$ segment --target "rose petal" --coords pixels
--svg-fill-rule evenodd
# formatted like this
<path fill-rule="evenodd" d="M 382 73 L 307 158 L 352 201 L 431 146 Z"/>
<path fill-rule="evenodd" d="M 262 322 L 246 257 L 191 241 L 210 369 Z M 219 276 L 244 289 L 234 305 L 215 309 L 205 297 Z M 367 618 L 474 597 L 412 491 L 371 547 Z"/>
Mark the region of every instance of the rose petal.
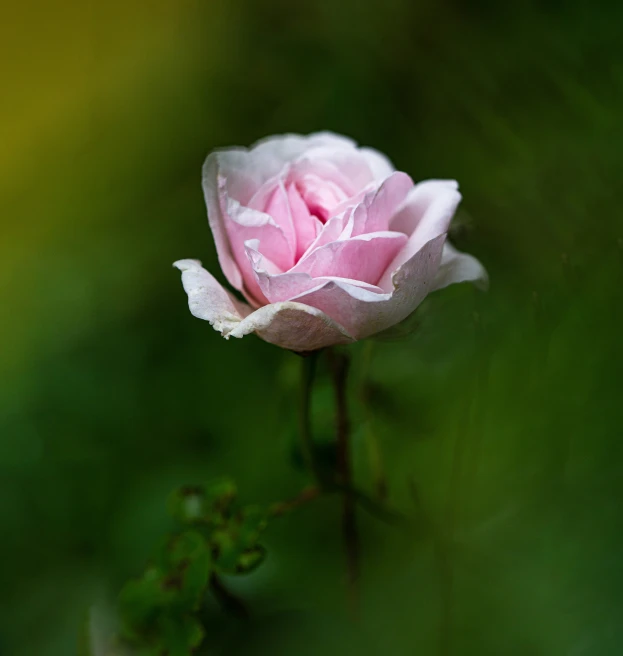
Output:
<path fill-rule="evenodd" d="M 188 296 L 189 309 L 194 316 L 207 321 L 225 337 L 236 327 L 241 320 L 251 312 L 251 308 L 233 297 L 221 285 L 208 271 L 203 268 L 199 260 L 185 259 L 177 261 L 173 265 L 182 272 L 182 280 L 183 286 Z"/>
<path fill-rule="evenodd" d="M 305 136 L 294 134 L 287 134 L 270 137 L 257 142 L 249 149 L 238 147 L 217 151 L 211 155 L 217 160 L 219 172 L 227 181 L 227 191 L 230 196 L 246 206 L 251 198 L 264 183 L 279 174 L 285 166 L 313 148 L 329 148 L 335 150 L 356 150 L 356 144 L 350 139 L 327 132 L 320 132 Z"/>
<path fill-rule="evenodd" d="M 296 238 L 296 249 L 295 258 L 297 261 L 301 257 L 323 228 L 322 222 L 317 218 L 311 216 L 308 208 L 294 184 L 290 184 L 287 191 Z"/>
<path fill-rule="evenodd" d="M 334 213 L 334 209 L 346 200 L 348 196 L 338 185 L 330 180 L 315 174 L 309 173 L 301 176 L 296 179 L 296 186 L 310 214 L 320 219 L 323 223 Z"/>
<path fill-rule="evenodd" d="M 307 257 L 313 251 L 331 242 L 339 240 L 342 236 L 346 225 L 352 213 L 352 207 L 349 212 L 334 216 L 329 219 L 319 231 L 316 238 L 309 246 L 301 258 L 301 260 Z"/>
<path fill-rule="evenodd" d="M 207 209 L 209 224 L 214 237 L 219 263 L 224 274 L 231 285 L 240 292 L 243 288 L 242 274 L 238 265 L 235 260 L 229 241 L 226 229 L 219 196 L 219 185 L 218 178 L 219 174 L 218 153 L 212 153 L 206 158 L 202 171 L 202 183 Z"/>
<path fill-rule="evenodd" d="M 343 283 L 331 283 L 319 289 L 303 294 L 295 300 L 320 309 L 342 326 L 356 339 L 361 339 L 381 331 L 401 321 L 411 314 L 432 289 L 441 258 L 445 234 L 441 234 L 427 242 L 421 249 L 393 275 L 393 291 L 381 294 Z"/>
<path fill-rule="evenodd" d="M 269 199 L 265 209 L 265 213 L 273 217 L 275 221 L 283 230 L 289 245 L 289 250 L 292 256 L 292 262 L 296 261 L 294 257 L 297 249 L 297 241 L 290 204 L 289 196 L 281 179 L 277 184 L 272 194 Z"/>
<path fill-rule="evenodd" d="M 376 181 L 380 181 L 384 180 L 394 172 L 394 167 L 388 158 L 377 150 L 370 148 L 360 148 L 359 152 L 366 160 Z"/>
<path fill-rule="evenodd" d="M 411 189 L 404 200 L 403 204 L 391 219 L 389 229 L 402 232 L 408 235 L 412 234 L 417 226 L 421 218 L 434 199 L 439 195 L 458 190 L 458 183 L 453 180 L 429 180 L 419 183 Z"/>
<path fill-rule="evenodd" d="M 403 233 L 389 232 L 376 232 L 355 237 L 341 241 L 332 242 L 314 250 L 304 257 L 291 269 L 292 273 L 305 272 L 315 278 L 325 276 L 334 276 L 359 280 L 376 285 L 380 277 L 398 252 L 403 248 L 407 241 L 407 237 Z"/>
<path fill-rule="evenodd" d="M 331 282 L 339 282 L 354 285 L 374 292 L 383 293 L 381 289 L 373 285 L 361 281 L 333 276 L 314 278 L 307 273 L 280 273 L 272 262 L 263 256 L 257 249 L 257 242 L 249 241 L 245 244 L 248 256 L 253 266 L 257 281 L 263 294 L 271 303 L 284 302 L 310 291 L 318 289 Z"/>
<path fill-rule="evenodd" d="M 266 302 L 256 282 L 252 267 L 246 253 L 245 242 L 258 239 L 261 252 L 272 261 L 282 270 L 288 270 L 294 262 L 293 245 L 289 242 L 284 230 L 267 214 L 241 205 L 233 199 L 227 197 L 224 190 L 221 193 L 221 209 L 225 218 L 225 225 L 229 239 L 229 243 L 243 278 L 244 285 L 242 289 L 249 301 L 255 304 L 262 304 Z"/>
<path fill-rule="evenodd" d="M 285 302 L 267 305 L 256 310 L 236 325 L 235 329 L 230 332 L 228 336 L 241 337 L 254 332 L 266 341 L 287 349 L 299 352 L 308 352 L 334 345 L 351 343 L 355 340 L 345 329 L 318 309 L 301 303 L 293 302 Z"/>
<path fill-rule="evenodd" d="M 482 264 L 474 257 L 468 254 L 457 251 L 453 246 L 446 241 L 443 252 L 439 269 L 433 283 L 433 289 L 435 290 L 443 288 L 451 284 L 467 281 L 473 282 L 479 287 L 485 291 L 488 287 L 488 275 Z"/>
<path fill-rule="evenodd" d="M 408 195 L 400 212 L 399 221 L 404 224 L 408 222 L 414 225 L 414 229 L 405 246 L 395 257 L 378 282 L 378 285 L 386 291 L 391 291 L 393 273 L 406 262 L 410 260 L 425 244 L 439 235 L 446 233 L 461 198 L 454 184 L 435 184 L 427 185 L 423 183 L 416 187 Z M 393 228 L 397 225 L 395 220 L 389 223 Z"/>
<path fill-rule="evenodd" d="M 332 182 L 343 191 L 347 197 L 353 195 L 375 180 L 373 173 L 366 157 L 362 156 L 360 150 L 356 148 L 348 148 L 329 146 L 319 146 L 305 151 L 295 162 L 292 167 L 293 175 L 302 176 L 306 174 L 312 174 L 317 175 L 324 180 Z"/>
<path fill-rule="evenodd" d="M 413 181 L 407 174 L 400 172 L 394 172 L 373 192 L 366 194 L 362 201 L 354 210 L 354 221 L 352 235 L 355 236 L 368 233 L 388 230 L 390 219 L 397 211 L 405 199 L 410 189 L 414 187 Z"/>
<path fill-rule="evenodd" d="M 188 296 L 190 312 L 196 317 L 207 321 L 227 339 L 231 336 L 239 338 L 256 331 L 262 339 L 288 349 L 300 352 L 312 351 L 329 345 L 350 343 L 355 340 L 344 329 L 319 310 L 300 303 L 280 303 L 267 305 L 253 312 L 247 304 L 238 301 L 221 286 L 208 271 L 203 268 L 198 260 L 185 259 L 175 262 L 174 266 L 182 271 L 182 282 Z"/>

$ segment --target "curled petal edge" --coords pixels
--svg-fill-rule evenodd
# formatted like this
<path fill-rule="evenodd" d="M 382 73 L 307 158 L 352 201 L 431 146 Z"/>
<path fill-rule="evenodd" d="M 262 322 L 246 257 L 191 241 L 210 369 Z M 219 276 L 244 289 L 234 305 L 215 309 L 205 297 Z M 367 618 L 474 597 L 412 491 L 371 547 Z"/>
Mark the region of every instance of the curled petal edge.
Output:
<path fill-rule="evenodd" d="M 207 271 L 203 268 L 198 260 L 185 259 L 175 262 L 174 266 L 182 272 L 182 283 L 188 296 L 189 308 L 193 316 L 207 321 L 227 339 L 231 337 L 241 338 L 246 335 L 255 332 L 263 339 L 280 347 L 299 352 L 308 352 L 329 346 L 354 342 L 355 338 L 342 326 L 318 309 L 299 302 L 283 302 L 266 305 L 254 311 L 246 304 L 239 301 L 224 289 L 220 283 Z"/>

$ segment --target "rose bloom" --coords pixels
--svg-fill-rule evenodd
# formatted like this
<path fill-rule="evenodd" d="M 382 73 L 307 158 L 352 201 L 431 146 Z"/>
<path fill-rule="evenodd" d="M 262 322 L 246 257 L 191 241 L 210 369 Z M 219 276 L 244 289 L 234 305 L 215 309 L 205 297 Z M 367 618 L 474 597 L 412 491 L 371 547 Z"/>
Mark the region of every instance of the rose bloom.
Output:
<path fill-rule="evenodd" d="M 302 353 L 363 339 L 401 322 L 412 313 L 428 293 L 460 281 L 486 282 L 486 271 L 474 257 L 454 250 L 445 237 L 461 196 L 456 181 L 430 180 L 415 184 L 406 173 L 396 171 L 386 157 L 372 149 L 360 148 L 350 139 L 326 132 L 306 136 L 288 135 L 266 138 L 249 149 L 231 148 L 210 153 L 204 165 L 202 179 L 209 220 L 222 270 L 230 285 L 247 299 L 247 303 L 238 300 L 195 260 L 180 260 L 174 264 L 180 271 L 192 314 L 207 321 L 226 338 L 256 333 L 265 341 Z"/>

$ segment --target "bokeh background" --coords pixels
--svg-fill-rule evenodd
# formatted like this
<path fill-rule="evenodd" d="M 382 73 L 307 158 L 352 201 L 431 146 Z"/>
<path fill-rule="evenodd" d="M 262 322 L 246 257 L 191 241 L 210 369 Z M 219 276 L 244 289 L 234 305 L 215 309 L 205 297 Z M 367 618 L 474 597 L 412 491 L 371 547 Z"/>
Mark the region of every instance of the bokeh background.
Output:
<path fill-rule="evenodd" d="M 416 537 L 359 513 L 364 553 L 361 624 L 347 623 L 338 499 L 324 499 L 270 525 L 265 538 L 270 558 L 254 575 L 231 582 L 255 615 L 246 628 L 215 615 L 209 641 L 217 654 L 319 654 L 609 656 L 623 651 L 623 494 L 621 292 L 623 264 L 621 201 L 623 86 L 622 3 L 498 2 L 483 0 L 318 0 L 297 3 L 280 0 L 111 0 L 107 3 L 28 0 L 4 6 L 1 34 L 0 173 L 1 221 L 0 424 L 0 655 L 67 656 L 76 653 L 77 633 L 90 604 L 111 609 L 121 584 L 139 572 L 168 525 L 164 501 L 174 486 L 230 474 L 246 501 L 264 503 L 290 497 L 307 482 L 294 452 L 299 359 L 253 337 L 225 342 L 209 325 L 190 316 L 173 260 L 198 256 L 214 273 L 218 270 L 200 187 L 200 168 L 207 152 L 218 145 L 248 144 L 268 134 L 332 129 L 383 151 L 414 178 L 458 178 L 465 198 L 452 235 L 456 246 L 479 257 L 491 273 L 488 294 L 462 284 L 434 294 L 416 315 L 417 329 L 409 338 L 353 347 L 355 361 L 370 356 L 367 372 L 357 364 L 350 391 L 356 400 L 364 378 L 371 391 L 366 409 L 354 402 L 356 479 L 371 490 L 367 439 L 374 433 L 382 450 L 392 504 L 408 513 L 422 507 L 451 545 L 441 556 L 430 531 Z M 322 381 L 315 402 L 317 437 L 326 440 L 333 410 Z"/>

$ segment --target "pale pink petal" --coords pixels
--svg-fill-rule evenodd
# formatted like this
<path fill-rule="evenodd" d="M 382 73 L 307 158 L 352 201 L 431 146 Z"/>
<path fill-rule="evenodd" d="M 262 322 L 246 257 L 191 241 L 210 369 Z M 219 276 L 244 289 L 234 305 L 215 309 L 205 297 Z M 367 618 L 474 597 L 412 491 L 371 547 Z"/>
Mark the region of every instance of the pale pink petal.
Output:
<path fill-rule="evenodd" d="M 174 266 L 182 272 L 182 282 L 188 297 L 189 309 L 194 316 L 207 321 L 218 331 L 226 337 L 251 310 L 249 306 L 239 301 L 229 294 L 211 274 L 203 268 L 198 260 L 185 259 L 175 262 Z"/>
<path fill-rule="evenodd" d="M 439 269 L 435 278 L 433 285 L 434 290 L 440 289 L 454 283 L 458 283 L 466 281 L 474 282 L 477 286 L 484 290 L 488 287 L 488 275 L 482 264 L 474 257 L 466 253 L 459 252 L 446 241 L 443 252 Z"/>
<path fill-rule="evenodd" d="M 256 310 L 236 325 L 235 329 L 230 332 L 228 336 L 239 337 L 255 332 L 263 339 L 280 347 L 302 353 L 310 352 L 322 348 L 334 345 L 351 343 L 355 340 L 345 329 L 318 309 L 301 303 L 293 302 L 286 302 L 267 305 Z"/>
<path fill-rule="evenodd" d="M 393 173 L 395 169 L 391 162 L 385 155 L 374 149 L 370 148 L 360 148 L 359 152 L 366 160 L 376 181 L 383 181 Z"/>
<path fill-rule="evenodd" d="M 269 202 L 274 193 L 274 192 L 278 185 L 283 179 L 283 175 L 278 175 L 271 178 L 261 185 L 245 205 L 250 208 L 258 211 L 265 212 Z M 284 168 L 283 173 L 287 176 L 288 167 Z"/>
<path fill-rule="evenodd" d="M 303 255 L 301 259 L 305 258 L 312 252 L 318 248 L 339 239 L 344 232 L 345 226 L 352 212 L 352 207 L 350 212 L 331 217 L 318 232 L 316 239 L 311 243 Z"/>
<path fill-rule="evenodd" d="M 333 215 L 336 207 L 347 200 L 348 196 L 338 185 L 330 180 L 321 177 L 315 174 L 305 174 L 295 179 L 296 181 L 296 187 L 308 209 L 310 214 L 319 218 L 323 222 Z"/>
<path fill-rule="evenodd" d="M 253 312 L 249 306 L 238 301 L 223 288 L 201 265 L 198 260 L 180 260 L 174 264 L 182 273 L 183 286 L 188 295 L 190 311 L 193 315 L 208 322 L 226 338 L 231 336 L 239 338 L 256 331 L 261 338 L 284 348 L 300 352 L 306 352 L 337 344 L 346 344 L 354 341 L 353 337 L 344 329 L 318 309 L 299 303 L 280 303 L 267 305 Z"/>
<path fill-rule="evenodd" d="M 369 162 L 369 158 L 362 154 L 360 150 L 355 148 L 338 148 L 326 146 L 309 148 L 296 162 L 295 168 L 299 169 L 302 163 L 307 168 L 317 169 L 322 166 L 323 170 L 322 177 L 328 179 L 333 179 L 337 184 L 351 195 L 357 192 L 367 185 L 376 180 Z M 339 177 L 334 177 L 328 173 L 327 164 L 331 164 L 334 171 L 339 173 Z"/>
<path fill-rule="evenodd" d="M 404 221 L 410 220 L 415 227 L 405 246 L 395 257 L 377 284 L 388 292 L 392 289 L 392 273 L 414 256 L 425 244 L 439 235 L 446 233 L 459 203 L 461 199 L 461 195 L 453 184 L 430 184 L 425 189 L 425 193 L 416 193 L 416 189 L 408 197 L 400 213 Z M 390 225 L 395 226 L 393 220 Z"/>
<path fill-rule="evenodd" d="M 335 150 L 356 150 L 357 144 L 347 137 L 326 131 L 306 135 L 294 134 L 288 134 L 273 136 L 261 139 L 252 145 L 250 152 L 256 153 L 264 158 L 281 161 L 281 164 L 293 161 L 309 150 L 317 148 L 325 148 Z"/>
<path fill-rule="evenodd" d="M 287 191 L 294 228 L 296 236 L 296 250 L 295 259 L 297 260 L 301 257 L 323 228 L 322 222 L 317 218 L 311 216 L 308 208 L 294 184 L 290 184 Z"/>
<path fill-rule="evenodd" d="M 217 160 L 220 174 L 227 180 L 227 194 L 245 206 L 265 182 L 280 174 L 286 166 L 312 148 L 327 148 L 335 150 L 356 150 L 356 144 L 350 139 L 327 132 L 321 132 L 305 136 L 294 134 L 279 135 L 260 140 L 249 149 L 238 147 L 217 150 L 209 156 Z"/>
<path fill-rule="evenodd" d="M 377 190 L 367 193 L 360 204 L 355 208 L 353 217 L 354 221 L 352 235 L 355 236 L 367 233 L 389 230 L 389 223 L 391 218 L 397 211 L 405 199 L 410 189 L 414 187 L 413 181 L 407 174 L 400 172 L 394 172 L 383 182 Z"/>
<path fill-rule="evenodd" d="M 214 237 L 219 263 L 224 274 L 231 285 L 240 292 L 243 288 L 242 274 L 233 254 L 225 226 L 225 222 L 221 207 L 219 189 L 218 154 L 213 152 L 206 158 L 202 171 L 202 184 L 207 208 L 209 224 Z"/>
<path fill-rule="evenodd" d="M 279 181 L 269 199 L 265 210 L 266 214 L 270 215 L 283 230 L 289 245 L 289 251 L 292 256 L 292 261 L 294 262 L 297 249 L 297 239 L 293 219 L 289 197 L 282 181 Z"/>
<path fill-rule="evenodd" d="M 313 158 L 307 151 L 301 158 L 292 163 L 287 181 L 292 182 L 298 186 L 304 199 L 308 188 L 311 193 L 316 187 L 320 193 L 323 186 L 330 187 L 332 192 L 333 205 L 340 203 L 358 192 L 362 188 L 354 184 L 352 179 L 331 160 Z"/>
<path fill-rule="evenodd" d="M 380 277 L 398 252 L 403 248 L 407 241 L 406 234 L 391 232 L 378 232 L 359 236 L 341 241 L 332 242 L 314 250 L 303 258 L 290 271 L 294 273 L 301 272 L 307 273 L 313 277 L 334 276 L 359 280 L 376 285 Z"/>
<path fill-rule="evenodd" d="M 374 193 L 380 187 L 380 183 L 374 182 L 367 185 L 354 195 L 350 197 L 332 209 L 332 217 L 337 216 L 344 213 L 345 211 L 350 210 L 357 206 L 363 201 L 367 194 Z"/>
<path fill-rule="evenodd" d="M 355 339 L 361 339 L 381 331 L 401 321 L 411 314 L 432 289 L 441 258 L 445 234 L 441 234 L 429 241 L 393 275 L 393 291 L 382 294 L 376 293 L 351 285 L 337 282 L 328 284 L 317 290 L 302 294 L 294 300 L 319 308 L 346 329 Z"/>
<path fill-rule="evenodd" d="M 261 293 L 245 250 L 245 242 L 251 240 L 258 240 L 260 250 L 282 270 L 287 270 L 292 266 L 294 259 L 290 244 L 282 228 L 267 214 L 242 206 L 236 201 L 223 195 L 221 206 L 224 212 L 229 243 L 243 278 L 243 292 L 251 303 L 260 304 L 267 302 Z"/>
<path fill-rule="evenodd" d="M 453 180 L 429 180 L 419 183 L 412 188 L 407 195 L 402 205 L 391 219 L 389 229 L 406 233 L 404 234 L 411 235 L 429 206 L 439 195 L 444 194 L 458 190 L 458 183 Z"/>

